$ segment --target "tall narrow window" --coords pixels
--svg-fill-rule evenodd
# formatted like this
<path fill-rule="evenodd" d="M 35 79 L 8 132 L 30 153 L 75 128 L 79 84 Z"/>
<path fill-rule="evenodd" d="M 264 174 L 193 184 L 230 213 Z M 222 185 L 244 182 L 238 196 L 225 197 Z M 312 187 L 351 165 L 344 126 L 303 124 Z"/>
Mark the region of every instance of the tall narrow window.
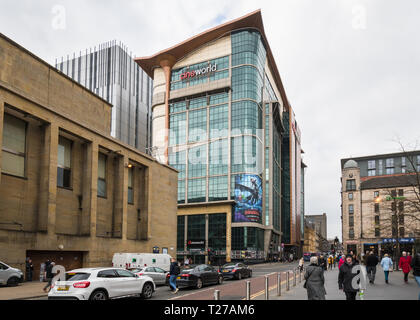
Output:
<path fill-rule="evenodd" d="M 383 175 L 383 160 L 379 160 L 378 163 L 378 172 L 379 176 Z"/>
<path fill-rule="evenodd" d="M 353 180 L 347 180 L 346 183 L 346 191 L 356 191 L 356 180 L 352 179 Z"/>
<path fill-rule="evenodd" d="M 393 174 L 395 173 L 394 160 L 395 159 L 387 159 L 386 162 L 386 174 L 389 175 Z"/>
<path fill-rule="evenodd" d="M 3 143 L 2 148 L 2 173 L 9 174 L 20 177 L 25 177 L 25 167 L 26 145 L 26 124 L 24 121 L 4 113 Z"/>
<path fill-rule="evenodd" d="M 106 198 L 107 194 L 106 172 L 107 156 L 101 153 L 99 153 L 98 160 L 98 184 L 97 193 L 99 197 L 101 197 Z"/>
<path fill-rule="evenodd" d="M 349 214 L 354 214 L 354 205 L 350 204 L 352 205 L 349 205 Z"/>
<path fill-rule="evenodd" d="M 407 172 L 406 167 L 406 157 L 402 157 L 402 166 L 401 164 L 402 169 L 402 173 L 406 173 Z"/>
<path fill-rule="evenodd" d="M 128 204 L 134 205 L 134 199 L 133 182 L 133 167 L 129 168 L 128 169 Z"/>
<path fill-rule="evenodd" d="M 372 161 L 368 161 L 368 176 L 375 176 L 376 174 L 376 161 L 374 160 Z"/>
<path fill-rule="evenodd" d="M 351 200 L 355 199 L 354 198 L 354 197 L 353 193 L 349 193 L 348 195 L 348 199 Z"/>
<path fill-rule="evenodd" d="M 420 155 L 418 155 L 417 158 L 417 172 L 420 172 Z"/>
<path fill-rule="evenodd" d="M 63 188 L 71 188 L 71 163 L 72 145 L 72 141 L 60 136 L 59 138 L 58 151 L 58 157 L 57 180 L 57 186 Z"/>
<path fill-rule="evenodd" d="M 380 211 L 380 207 L 379 203 L 375 203 L 375 213 L 379 213 Z"/>

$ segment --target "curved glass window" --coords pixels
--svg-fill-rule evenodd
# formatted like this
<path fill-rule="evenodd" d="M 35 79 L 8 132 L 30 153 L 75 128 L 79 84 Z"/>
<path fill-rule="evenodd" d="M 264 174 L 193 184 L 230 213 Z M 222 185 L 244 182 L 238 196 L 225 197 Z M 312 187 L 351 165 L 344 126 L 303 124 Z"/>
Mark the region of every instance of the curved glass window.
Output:
<path fill-rule="evenodd" d="M 237 130 L 243 134 L 257 134 L 257 130 L 262 128 L 262 111 L 258 104 L 252 101 L 245 100 L 241 101 L 232 103 L 232 130 Z"/>
<path fill-rule="evenodd" d="M 249 66 L 242 66 L 232 70 L 232 101 L 243 99 L 252 99 L 258 102 L 262 101 L 261 100 L 261 96 L 262 92 L 263 84 L 261 77 L 258 71 L 255 67 Z"/>
<path fill-rule="evenodd" d="M 232 66 L 236 66 L 244 64 L 251 64 L 257 66 L 260 72 L 264 70 L 266 55 L 266 51 L 262 41 L 262 38 L 259 32 L 255 30 L 247 30 L 243 31 L 233 32 L 231 37 L 232 41 Z"/>

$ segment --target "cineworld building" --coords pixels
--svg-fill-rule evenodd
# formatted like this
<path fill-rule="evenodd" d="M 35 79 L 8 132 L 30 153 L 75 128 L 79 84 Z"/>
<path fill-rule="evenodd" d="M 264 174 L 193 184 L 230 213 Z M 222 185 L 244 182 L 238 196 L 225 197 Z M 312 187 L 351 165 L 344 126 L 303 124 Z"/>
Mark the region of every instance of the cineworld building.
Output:
<path fill-rule="evenodd" d="M 296 257 L 302 256 L 304 204 L 304 177 L 305 165 L 302 160 L 301 133 L 288 100 L 271 50 L 264 31 L 261 10 L 211 29 L 150 57 L 135 59 L 141 68 L 154 80 L 153 97 L 153 155 L 159 161 L 179 170 L 177 224 L 177 254 L 180 261 L 188 257 L 198 264 L 211 262 L 217 264 L 234 261 L 253 263 L 268 260 L 276 260 L 291 253 Z"/>

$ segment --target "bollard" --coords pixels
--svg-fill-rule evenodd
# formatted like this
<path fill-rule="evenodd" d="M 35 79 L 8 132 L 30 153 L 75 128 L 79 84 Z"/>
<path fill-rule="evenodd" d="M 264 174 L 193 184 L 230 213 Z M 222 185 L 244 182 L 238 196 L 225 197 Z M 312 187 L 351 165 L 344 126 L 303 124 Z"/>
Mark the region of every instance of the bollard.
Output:
<path fill-rule="evenodd" d="M 265 300 L 269 300 L 269 280 L 268 276 L 265 276 Z"/>
<path fill-rule="evenodd" d="M 246 300 L 251 300 L 251 285 L 250 281 L 246 281 Z"/>
<path fill-rule="evenodd" d="M 281 296 L 281 273 L 278 273 L 277 278 L 277 296 Z"/>
<path fill-rule="evenodd" d="M 219 290 L 215 290 L 214 295 L 215 300 L 220 300 L 220 291 Z"/>
<path fill-rule="evenodd" d="M 286 291 L 289 291 L 290 289 L 290 285 L 289 280 L 290 274 L 288 270 L 286 273 Z"/>
<path fill-rule="evenodd" d="M 297 280 L 296 279 L 297 274 L 296 269 L 292 272 L 294 273 L 293 286 L 296 287 Z"/>

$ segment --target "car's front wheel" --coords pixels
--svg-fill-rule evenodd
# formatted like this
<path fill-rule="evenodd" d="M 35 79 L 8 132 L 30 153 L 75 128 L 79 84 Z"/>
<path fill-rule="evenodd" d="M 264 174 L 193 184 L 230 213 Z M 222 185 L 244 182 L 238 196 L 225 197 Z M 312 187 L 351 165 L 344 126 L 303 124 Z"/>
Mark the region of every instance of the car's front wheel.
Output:
<path fill-rule="evenodd" d="M 10 287 L 18 286 L 19 282 L 19 278 L 15 277 L 11 277 L 7 282 L 7 286 L 12 286 Z"/>
<path fill-rule="evenodd" d="M 143 285 L 142 296 L 144 299 L 148 299 L 152 298 L 153 292 L 153 286 L 151 283 L 147 283 Z"/>
<path fill-rule="evenodd" d="M 106 291 L 102 290 L 97 290 L 93 292 L 90 297 L 89 300 L 95 301 L 96 300 L 100 301 L 101 300 L 108 300 L 108 295 Z"/>

